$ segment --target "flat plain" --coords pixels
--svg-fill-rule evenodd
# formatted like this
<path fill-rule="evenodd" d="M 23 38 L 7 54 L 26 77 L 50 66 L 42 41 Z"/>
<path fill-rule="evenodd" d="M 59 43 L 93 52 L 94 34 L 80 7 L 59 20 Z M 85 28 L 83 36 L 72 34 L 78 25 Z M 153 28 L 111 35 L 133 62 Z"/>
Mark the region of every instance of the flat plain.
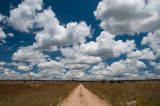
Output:
<path fill-rule="evenodd" d="M 1 82 L 0 87 L 0 106 L 55 106 L 59 103 L 66 97 L 67 97 L 72 90 L 74 88 L 78 85 L 76 84 L 71 83 L 53 82 L 34 82 L 30 81 L 30 82 L 16 81 L 9 81 L 5 82 Z"/>
<path fill-rule="evenodd" d="M 105 101 L 113 106 L 160 106 L 160 81 L 147 81 L 129 82 L 131 81 L 125 82 L 113 82 L 105 82 L 105 83 L 100 81 L 98 82 L 83 82 L 77 81 L 79 82 L 73 81 L 22 81 L 0 81 L 0 106 L 58 106 L 69 96 L 73 89 L 75 89 L 79 84 L 83 84 L 85 88 L 86 88 L 94 94 L 99 98 Z"/>

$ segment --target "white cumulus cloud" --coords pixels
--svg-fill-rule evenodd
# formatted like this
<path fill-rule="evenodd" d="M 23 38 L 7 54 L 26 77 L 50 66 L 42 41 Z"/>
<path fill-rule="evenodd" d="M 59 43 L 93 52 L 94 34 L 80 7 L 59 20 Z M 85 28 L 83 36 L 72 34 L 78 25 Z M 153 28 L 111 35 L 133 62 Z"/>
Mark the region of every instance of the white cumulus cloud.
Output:
<path fill-rule="evenodd" d="M 43 0 L 25 0 L 20 4 L 19 3 L 18 7 L 11 10 L 10 11 L 10 17 L 8 18 L 9 22 L 13 27 L 14 28 L 17 30 L 21 31 L 22 32 L 29 32 L 29 29 L 33 27 L 34 19 L 37 11 L 38 11 L 42 10 Z"/>
<path fill-rule="evenodd" d="M 160 2 L 157 0 L 116 0 L 103 0 L 99 2 L 99 3 L 96 10 L 94 12 L 96 19 L 101 20 L 101 24 L 100 25 L 103 29 L 115 34 L 130 34 L 144 32 L 151 32 L 155 30 L 160 27 L 159 20 L 160 22 L 160 15 L 159 13 L 160 9 L 158 4 L 160 4 Z"/>
<path fill-rule="evenodd" d="M 150 33 L 145 37 L 143 39 L 141 43 L 143 44 L 141 45 L 147 45 L 155 52 L 157 57 L 159 57 L 160 55 L 160 29 L 156 30 L 155 32 L 151 33 Z"/>

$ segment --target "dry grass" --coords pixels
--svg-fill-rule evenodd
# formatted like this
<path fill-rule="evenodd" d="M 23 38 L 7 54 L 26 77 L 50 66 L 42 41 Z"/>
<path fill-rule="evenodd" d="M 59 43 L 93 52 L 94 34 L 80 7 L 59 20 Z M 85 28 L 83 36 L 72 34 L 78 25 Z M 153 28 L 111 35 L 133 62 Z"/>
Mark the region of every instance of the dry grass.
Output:
<path fill-rule="evenodd" d="M 13 84 L 0 84 L 0 106 L 57 106 L 57 104 L 61 102 L 71 91 L 71 90 L 77 86 L 77 84 L 69 83 L 59 83 L 47 84 L 35 83 L 37 84 L 31 83 L 23 83 L 15 84 L 11 83 Z"/>
<path fill-rule="evenodd" d="M 124 83 L 119 83 L 121 84 L 116 83 L 112 84 L 108 83 L 102 84 L 103 83 L 89 84 L 85 84 L 86 87 L 94 93 L 98 95 L 99 96 L 112 104 L 112 106 L 124 106 L 128 105 L 126 103 L 130 101 L 136 101 L 137 103 L 137 105 L 135 106 L 160 106 L 160 82 L 143 82 L 131 83 L 128 82 Z"/>
<path fill-rule="evenodd" d="M 108 83 L 102 84 L 102 82 L 94 82 L 94 84 L 90 82 L 59 82 L 49 83 L 51 82 L 44 83 L 40 82 L 36 83 L 30 82 L 25 83 L 23 82 L 19 82 L 15 81 L 17 82 L 0 82 L 0 106 L 57 106 L 64 98 L 68 96 L 71 91 L 80 83 L 83 83 L 85 87 L 114 106 L 126 106 L 126 103 L 131 101 L 135 101 L 137 102 L 137 106 L 160 106 L 160 82 L 146 82 L 128 83 L 130 82 L 120 83 L 111 83 L 113 84 Z"/>

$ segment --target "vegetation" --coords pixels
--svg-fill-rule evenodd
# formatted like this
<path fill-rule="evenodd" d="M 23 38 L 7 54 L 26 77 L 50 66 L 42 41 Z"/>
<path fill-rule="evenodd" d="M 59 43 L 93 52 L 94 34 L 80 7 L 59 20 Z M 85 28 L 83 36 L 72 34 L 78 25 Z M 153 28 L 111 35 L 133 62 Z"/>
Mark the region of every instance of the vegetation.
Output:
<path fill-rule="evenodd" d="M 37 81 L 33 82 L 23 81 L 20 82 L 16 81 L 0 82 L 0 83 L 0 106 L 56 106 L 60 103 L 61 103 L 63 99 L 67 97 L 72 90 L 73 89 L 80 83 L 84 84 L 84 86 L 97 95 L 101 98 L 105 100 L 113 106 L 127 106 L 127 103 L 132 103 L 132 102 L 136 103 L 136 106 L 159 106 L 160 104 L 160 81 L 143 81 L 135 82 L 137 81 L 125 82 L 104 82 L 106 81 L 98 82 L 75 82 L 77 81 L 69 82 L 51 82 L 47 81 L 45 82 Z"/>
<path fill-rule="evenodd" d="M 147 81 L 149 82 L 145 81 L 147 82 L 138 82 L 130 83 L 132 82 L 116 83 L 108 83 L 102 84 L 104 83 L 85 84 L 85 88 L 86 87 L 91 91 L 108 102 L 109 102 L 113 105 L 111 106 L 126 106 L 128 101 L 129 102 L 135 101 L 136 102 L 136 106 L 159 106 L 160 104 L 160 82 L 156 81 L 158 82 Z"/>
<path fill-rule="evenodd" d="M 27 82 L 19 84 L 15 84 L 9 85 L 11 84 L 0 84 L 0 106 L 57 106 L 57 104 L 61 102 L 71 91 L 71 90 L 77 86 L 76 84 L 68 83 L 56 83 L 50 84 L 32 83 L 25 83 Z"/>

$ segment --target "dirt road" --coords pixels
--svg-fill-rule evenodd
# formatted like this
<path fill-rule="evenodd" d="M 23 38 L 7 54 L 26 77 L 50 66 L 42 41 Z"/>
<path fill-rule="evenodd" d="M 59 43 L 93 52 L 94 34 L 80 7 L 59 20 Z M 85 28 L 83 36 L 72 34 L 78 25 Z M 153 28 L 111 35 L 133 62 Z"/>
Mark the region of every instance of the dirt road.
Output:
<path fill-rule="evenodd" d="M 64 100 L 60 106 L 111 106 L 108 104 L 104 101 L 100 99 L 95 95 L 87 89 L 81 84 L 76 88 L 75 88 L 69 96 Z"/>

